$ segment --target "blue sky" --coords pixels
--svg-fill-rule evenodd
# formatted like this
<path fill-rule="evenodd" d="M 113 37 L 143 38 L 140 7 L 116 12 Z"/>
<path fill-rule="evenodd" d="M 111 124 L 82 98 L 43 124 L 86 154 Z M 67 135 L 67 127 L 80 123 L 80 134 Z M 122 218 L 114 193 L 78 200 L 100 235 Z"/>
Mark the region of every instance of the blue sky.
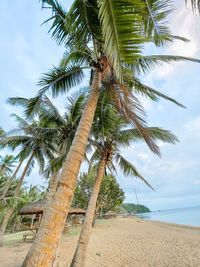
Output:
<path fill-rule="evenodd" d="M 200 83 L 200 64 L 180 62 L 175 64 L 159 67 L 143 78 L 147 84 L 175 98 L 188 108 L 182 109 L 163 100 L 153 103 L 145 99 L 141 99 L 147 113 L 149 126 L 158 126 L 169 130 L 178 136 L 180 143 L 176 145 L 159 144 L 162 154 L 161 159 L 151 153 L 146 145 L 134 145 L 122 153 L 135 165 L 140 172 L 154 187 L 156 191 L 151 191 L 141 182 L 132 177 L 125 177 L 119 170 L 117 178 L 126 195 L 126 202 L 136 202 L 133 186 L 135 186 L 140 203 L 147 205 L 153 210 L 182 207 L 197 206 L 200 202 L 200 137 L 200 107 L 199 103 Z M 0 34 L 1 38 L 0 47 L 0 90 L 1 94 L 0 101 L 1 110 L 0 117 L 0 124 L 6 131 L 17 126 L 9 114 L 15 112 L 20 114 L 20 108 L 13 108 L 6 103 L 6 99 L 13 96 L 32 97 L 37 93 L 38 88 L 36 84 L 41 74 L 48 71 L 51 66 L 57 64 L 63 53 L 64 49 L 57 46 L 47 33 L 49 27 L 40 25 L 49 15 L 48 11 L 41 10 L 39 1 L 15 0 L 10 1 L 1 0 L 0 21 Z M 175 5 L 176 9 L 171 17 L 171 28 L 174 33 L 188 38 L 192 41 L 186 44 L 181 42 L 176 42 L 164 49 L 149 48 L 146 54 L 173 54 L 200 58 L 200 20 L 198 16 L 193 16 L 191 10 L 186 8 L 183 0 L 176 0 Z M 37 167 L 26 180 L 29 184 L 39 184 L 44 183 L 44 179 L 39 176 Z M 66 98 L 62 97 L 54 101 L 63 111 Z M 10 151 L 3 150 L 0 154 L 4 155 Z M 71 1 L 62 1 L 62 3 L 69 5 Z M 86 169 L 83 165 L 82 170 Z"/>

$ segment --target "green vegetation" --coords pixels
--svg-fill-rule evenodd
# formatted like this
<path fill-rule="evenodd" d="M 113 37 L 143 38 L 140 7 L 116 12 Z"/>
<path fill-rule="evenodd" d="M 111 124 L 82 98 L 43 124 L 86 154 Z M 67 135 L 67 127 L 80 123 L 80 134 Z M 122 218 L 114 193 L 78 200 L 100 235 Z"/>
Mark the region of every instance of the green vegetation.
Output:
<path fill-rule="evenodd" d="M 122 213 L 135 213 L 133 214 L 138 213 L 143 213 L 150 212 L 150 209 L 147 207 L 143 205 L 141 205 L 130 203 L 122 203 L 122 205 L 120 207 L 119 212 Z"/>
<path fill-rule="evenodd" d="M 19 231 L 20 229 L 21 224 L 22 220 L 22 216 L 18 215 L 19 210 L 24 206 L 36 201 L 44 198 L 45 194 L 44 189 L 44 187 L 40 186 L 33 186 L 27 187 L 25 183 L 23 183 L 20 189 L 19 194 L 17 197 L 13 197 L 15 191 L 19 181 L 19 179 L 16 179 L 12 182 L 5 198 L 1 198 L 2 193 L 3 195 L 4 189 L 10 178 L 11 177 L 0 177 L 0 211 L 1 215 L 0 220 L 0 225 L 2 222 L 4 217 L 9 209 L 12 208 L 13 212 L 8 222 L 7 229 L 7 231 L 12 232 Z"/>
<path fill-rule="evenodd" d="M 119 206 L 120 206 L 124 199 L 124 195 L 125 195 L 122 189 L 121 189 L 114 176 L 110 174 L 107 174 L 109 175 L 103 177 L 100 189 L 98 196 L 96 207 L 96 214 L 100 212 L 104 214 L 105 213 L 110 210 L 117 210 Z M 72 206 L 87 209 L 88 204 L 91 192 L 94 185 L 94 183 L 97 173 L 97 168 L 98 166 L 93 167 L 88 173 L 82 173 L 79 177 L 76 187 L 72 204 Z"/>

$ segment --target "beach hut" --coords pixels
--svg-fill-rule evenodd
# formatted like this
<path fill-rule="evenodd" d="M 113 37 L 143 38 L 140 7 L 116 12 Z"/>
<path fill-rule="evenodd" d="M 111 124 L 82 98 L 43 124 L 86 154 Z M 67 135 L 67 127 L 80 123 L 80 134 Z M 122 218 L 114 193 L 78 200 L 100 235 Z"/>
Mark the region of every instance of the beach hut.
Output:
<path fill-rule="evenodd" d="M 23 207 L 18 213 L 20 215 L 33 215 L 31 224 L 29 223 L 22 223 L 22 229 L 25 230 L 29 230 L 33 233 L 25 233 L 23 237 L 24 241 L 26 241 L 26 239 L 28 236 L 32 237 L 33 240 L 35 237 L 40 224 L 43 213 L 47 204 L 46 200 L 40 200 L 36 202 L 35 202 Z M 72 208 L 70 210 L 69 209 L 68 218 L 73 218 L 72 221 L 71 225 L 76 226 L 80 224 L 81 224 L 80 220 L 77 220 L 77 216 L 86 214 L 86 210 L 78 208 Z M 64 232 L 67 232 L 69 228 L 69 223 L 65 225 Z"/>
<path fill-rule="evenodd" d="M 112 211 L 108 211 L 104 216 L 106 219 L 110 219 L 115 218 L 119 215 L 118 214 Z"/>
<path fill-rule="evenodd" d="M 19 212 L 18 214 L 21 215 L 25 215 L 38 214 L 43 214 L 44 210 L 46 206 L 46 200 L 40 200 L 36 202 L 35 202 L 23 207 Z M 86 214 L 86 210 L 78 208 L 72 208 L 69 210 L 69 214 L 80 215 L 84 215 Z"/>

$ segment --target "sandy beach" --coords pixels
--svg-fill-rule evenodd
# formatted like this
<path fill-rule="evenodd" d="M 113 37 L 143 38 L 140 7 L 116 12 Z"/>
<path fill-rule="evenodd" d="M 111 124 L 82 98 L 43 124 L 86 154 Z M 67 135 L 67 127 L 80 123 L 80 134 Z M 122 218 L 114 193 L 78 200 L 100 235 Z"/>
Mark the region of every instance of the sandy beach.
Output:
<path fill-rule="evenodd" d="M 87 256 L 87 267 L 125 267 L 129 266 L 140 267 L 153 266 L 160 267 L 191 266 L 200 267 L 200 228 L 190 227 L 186 227 L 172 224 L 149 221 L 139 221 L 138 219 L 130 218 L 118 218 L 113 220 L 109 220 L 105 223 L 96 225 L 92 231 Z M 8 245 L 0 249 L 0 267 L 20 267 L 23 260 L 31 244 L 29 243 L 17 243 L 19 244 Z M 78 238 L 78 236 L 74 236 L 72 237 L 64 237 L 62 241 L 58 254 L 58 258 L 55 264 L 56 267 L 60 267 L 69 266 L 71 259 L 73 255 Z"/>

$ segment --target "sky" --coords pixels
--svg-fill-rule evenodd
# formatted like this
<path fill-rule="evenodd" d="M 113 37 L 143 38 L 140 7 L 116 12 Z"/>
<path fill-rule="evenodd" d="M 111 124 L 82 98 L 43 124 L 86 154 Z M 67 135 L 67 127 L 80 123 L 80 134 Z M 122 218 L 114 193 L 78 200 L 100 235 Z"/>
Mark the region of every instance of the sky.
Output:
<path fill-rule="evenodd" d="M 200 205 L 200 103 L 199 99 L 200 91 L 200 64 L 184 62 L 180 62 L 175 64 L 165 65 L 156 69 L 142 78 L 144 83 L 176 99 L 188 108 L 184 109 L 164 100 L 155 103 L 142 98 L 141 101 L 147 114 L 148 125 L 161 127 L 170 131 L 178 137 L 179 143 L 174 145 L 159 143 L 162 155 L 161 159 L 153 154 L 145 144 L 132 145 L 129 149 L 122 150 L 122 154 L 126 157 L 149 182 L 155 188 L 154 192 L 134 177 L 126 177 L 118 170 L 116 176 L 118 181 L 125 192 L 125 202 L 136 203 L 135 188 L 138 195 L 139 203 L 146 205 L 152 210 L 156 210 L 187 207 Z M 7 98 L 17 96 L 29 98 L 35 96 L 39 88 L 37 83 L 42 74 L 48 71 L 53 65 L 57 65 L 63 54 L 65 48 L 57 46 L 56 42 L 48 34 L 48 25 L 41 26 L 42 22 L 50 16 L 49 10 L 42 10 L 38 0 L 14 0 L 10 1 L 1 0 L 0 19 L 0 34 L 1 38 L 0 47 L 0 126 L 7 131 L 17 126 L 10 114 L 14 112 L 21 115 L 21 108 L 12 107 L 6 103 Z M 174 0 L 175 9 L 170 18 L 170 27 L 174 34 L 183 36 L 189 39 L 189 44 L 177 41 L 166 48 L 156 48 L 149 46 L 144 55 L 161 54 L 170 54 L 200 58 L 200 17 L 193 15 L 190 8 L 185 8 L 185 0 Z M 45 179 L 38 174 L 38 168 L 35 167 L 29 177 L 26 177 L 27 184 L 46 184 Z M 54 102 L 63 112 L 67 96 L 55 100 Z M 61 1 L 67 9 L 72 1 L 65 1 Z M 0 153 L 3 156 L 11 152 L 3 149 Z M 85 163 L 80 170 L 86 170 Z"/>

